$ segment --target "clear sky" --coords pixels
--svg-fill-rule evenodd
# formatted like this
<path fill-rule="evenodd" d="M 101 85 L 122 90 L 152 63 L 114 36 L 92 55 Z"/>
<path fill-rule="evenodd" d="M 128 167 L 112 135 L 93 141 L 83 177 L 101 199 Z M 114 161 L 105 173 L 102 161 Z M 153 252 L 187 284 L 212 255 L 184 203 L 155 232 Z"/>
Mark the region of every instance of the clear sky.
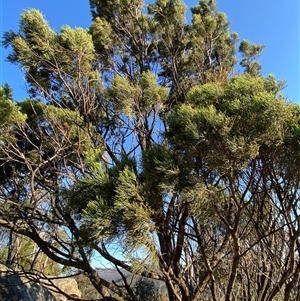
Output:
<path fill-rule="evenodd" d="M 263 67 L 262 73 L 266 75 L 271 73 L 275 75 L 277 79 L 287 79 L 287 86 L 282 93 L 293 102 L 300 102 L 300 75 L 300 43 L 299 39 L 300 35 L 300 13 L 299 0 L 217 0 L 218 10 L 226 13 L 231 24 L 231 30 L 237 32 L 241 39 L 247 39 L 253 43 L 263 43 L 266 47 L 260 60 Z M 48 1 L 44 0 L 17 0 L 12 3 L 11 0 L 0 0 L 0 25 L 1 37 L 3 32 L 11 29 L 17 31 L 21 12 L 32 7 L 38 9 L 42 12 L 52 28 L 57 31 L 64 25 L 87 28 L 91 23 L 89 4 L 89 0 L 77 0 L 73 1 L 55 0 Z M 1 47 L 0 72 L 0 84 L 7 83 L 13 87 L 14 91 L 14 99 L 21 100 L 27 97 L 26 90 L 26 86 L 22 72 L 17 67 L 5 62 L 5 58 L 8 52 Z M 186 0 L 185 3 L 190 7 L 198 4 L 198 0 Z"/>

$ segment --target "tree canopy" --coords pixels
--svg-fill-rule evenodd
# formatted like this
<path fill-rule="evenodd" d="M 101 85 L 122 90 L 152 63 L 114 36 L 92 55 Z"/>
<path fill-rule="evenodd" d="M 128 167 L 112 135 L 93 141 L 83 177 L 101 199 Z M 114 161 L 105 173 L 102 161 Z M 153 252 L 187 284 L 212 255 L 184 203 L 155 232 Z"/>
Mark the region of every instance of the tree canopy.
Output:
<path fill-rule="evenodd" d="M 7 60 L 19 66 L 25 74 L 28 87 L 28 99 L 16 103 L 9 85 L 0 89 L 0 224 L 7 237 L 2 244 L 8 246 L 6 263 L 25 270 L 38 279 L 54 273 L 83 273 L 104 300 L 140 300 L 126 272 L 165 282 L 169 301 L 223 300 L 228 301 L 249 300 L 262 301 L 299 299 L 300 271 L 300 210 L 299 206 L 300 164 L 300 106 L 287 101 L 281 92 L 284 84 L 272 75 L 263 76 L 258 58 L 264 46 L 239 39 L 238 34 L 230 31 L 226 15 L 218 11 L 214 0 L 201 0 L 193 9 L 191 22 L 186 21 L 186 5 L 180 0 L 159 0 L 147 5 L 141 0 L 90 0 L 92 23 L 89 29 L 64 27 L 58 32 L 53 31 L 39 11 L 33 9 L 22 12 L 19 30 L 4 32 L 2 45 L 10 49 Z M 120 273 L 124 284 L 118 285 L 100 276 L 92 260 L 98 257 L 105 259 Z M 25 237 L 33 261 L 25 263 L 19 259 L 15 246 L 19 237 Z M 42 270 L 38 255 L 50 258 L 52 266 Z M 237 60 L 238 51 L 242 60 Z"/>

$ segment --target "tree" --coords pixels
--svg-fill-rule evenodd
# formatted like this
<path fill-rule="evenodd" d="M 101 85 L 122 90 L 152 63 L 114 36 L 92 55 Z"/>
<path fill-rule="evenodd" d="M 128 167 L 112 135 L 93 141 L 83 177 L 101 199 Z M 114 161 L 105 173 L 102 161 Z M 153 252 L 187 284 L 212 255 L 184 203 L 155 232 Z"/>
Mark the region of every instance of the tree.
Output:
<path fill-rule="evenodd" d="M 155 286 L 155 282 L 143 279 L 144 278 L 141 278 L 136 282 L 135 287 L 135 296 L 138 301 L 140 300 L 140 301 L 144 300 L 145 301 L 156 301 L 160 300 L 159 297 L 160 299 L 158 288 L 159 287 Z"/>
<path fill-rule="evenodd" d="M 58 264 L 81 271 L 105 300 L 137 300 L 131 283 L 126 276 L 126 272 L 166 282 L 169 301 L 212 300 L 297 300 L 300 270 L 299 209 L 299 106 L 286 101 L 280 92 L 284 84 L 272 76 L 262 77 L 257 59 L 263 47 L 242 40 L 238 47 L 242 55 L 241 66 L 245 68 L 244 74 L 235 74 L 237 33 L 230 33 L 226 15 L 217 11 L 214 0 L 202 0 L 192 10 L 192 21 L 188 25 L 185 19 L 186 6 L 179 0 L 158 0 L 146 7 L 141 0 L 90 0 L 93 23 L 88 30 L 66 26 L 56 33 L 47 24 L 40 12 L 32 9 L 21 14 L 20 31 L 4 33 L 3 45 L 12 49 L 7 59 L 23 68 L 28 85 L 30 99 L 16 103 L 2 87 L 0 114 L 1 167 L 3 171 L 0 181 L 0 226 L 32 240 L 45 255 Z M 119 285 L 99 276 L 91 261 L 97 255 L 110 262 L 119 272 L 123 282 Z M 114 256 L 116 245 L 121 256 Z"/>

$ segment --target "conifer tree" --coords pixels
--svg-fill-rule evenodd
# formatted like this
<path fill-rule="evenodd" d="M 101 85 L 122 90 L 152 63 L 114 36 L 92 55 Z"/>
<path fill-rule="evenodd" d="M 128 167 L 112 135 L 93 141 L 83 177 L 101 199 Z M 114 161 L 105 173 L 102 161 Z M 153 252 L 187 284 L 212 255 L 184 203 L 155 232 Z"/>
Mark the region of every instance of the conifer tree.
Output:
<path fill-rule="evenodd" d="M 25 73 L 29 98 L 21 102 L 14 102 L 8 87 L 0 89 L 0 226 L 30 239 L 50 260 L 85 275 L 104 300 L 137 300 L 134 287 L 126 272 L 165 282 L 169 301 L 223 300 L 297 300 L 300 271 L 299 163 L 300 107 L 287 101 L 281 93 L 284 83 L 271 76 L 261 76 L 258 58 L 264 46 L 240 40 L 237 33 L 230 32 L 226 14 L 217 11 L 215 0 L 201 0 L 193 9 L 191 23 L 186 20 L 186 5 L 180 0 L 159 0 L 147 5 L 142 0 L 90 0 L 92 23 L 89 29 L 62 27 L 58 33 L 52 30 L 40 12 L 34 9 L 22 12 L 19 31 L 4 32 L 2 46 L 10 48 L 9 61 L 20 66 Z M 106 260 L 121 274 L 122 285 L 110 282 L 93 268 L 98 257 Z M 244 68 L 244 74 L 234 73 L 237 62 Z M 237 61 L 236 48 L 240 51 L 243 60 Z"/>

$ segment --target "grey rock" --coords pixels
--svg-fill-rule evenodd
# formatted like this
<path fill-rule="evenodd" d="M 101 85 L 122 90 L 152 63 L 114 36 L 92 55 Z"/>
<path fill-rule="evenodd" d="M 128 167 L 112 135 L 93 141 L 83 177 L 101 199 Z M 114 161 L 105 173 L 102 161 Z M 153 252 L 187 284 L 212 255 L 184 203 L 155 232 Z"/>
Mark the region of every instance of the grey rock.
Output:
<path fill-rule="evenodd" d="M 25 277 L 15 272 L 8 268 L 4 265 L 0 264 L 0 301 L 66 301 L 67 299 L 64 295 L 52 291 L 53 287 L 51 283 L 45 281 L 41 284 L 31 281 Z M 55 285 L 62 291 L 71 296 L 79 298 L 81 297 L 81 293 L 78 289 L 78 286 L 76 280 L 72 278 L 64 278 L 62 279 L 55 279 L 51 282 Z"/>
<path fill-rule="evenodd" d="M 14 273 L 4 266 L 2 264 L 0 267 L 1 271 L 0 276 L 0 300 L 3 301 L 58 301 L 58 299 L 47 289 L 36 283 L 28 281 L 25 277 L 21 277 L 18 274 Z"/>
<path fill-rule="evenodd" d="M 159 295 L 163 295 L 167 293 L 166 283 L 160 280 L 149 279 L 142 276 L 134 275 L 129 272 L 122 269 L 121 270 L 128 282 L 129 283 L 130 283 L 132 287 L 135 287 L 138 281 L 144 281 L 144 282 L 154 286 L 154 288 L 158 291 Z M 121 276 L 117 270 L 112 268 L 98 268 L 97 271 L 100 277 L 112 283 L 116 283 L 118 285 L 122 286 L 123 284 L 123 280 Z"/>

